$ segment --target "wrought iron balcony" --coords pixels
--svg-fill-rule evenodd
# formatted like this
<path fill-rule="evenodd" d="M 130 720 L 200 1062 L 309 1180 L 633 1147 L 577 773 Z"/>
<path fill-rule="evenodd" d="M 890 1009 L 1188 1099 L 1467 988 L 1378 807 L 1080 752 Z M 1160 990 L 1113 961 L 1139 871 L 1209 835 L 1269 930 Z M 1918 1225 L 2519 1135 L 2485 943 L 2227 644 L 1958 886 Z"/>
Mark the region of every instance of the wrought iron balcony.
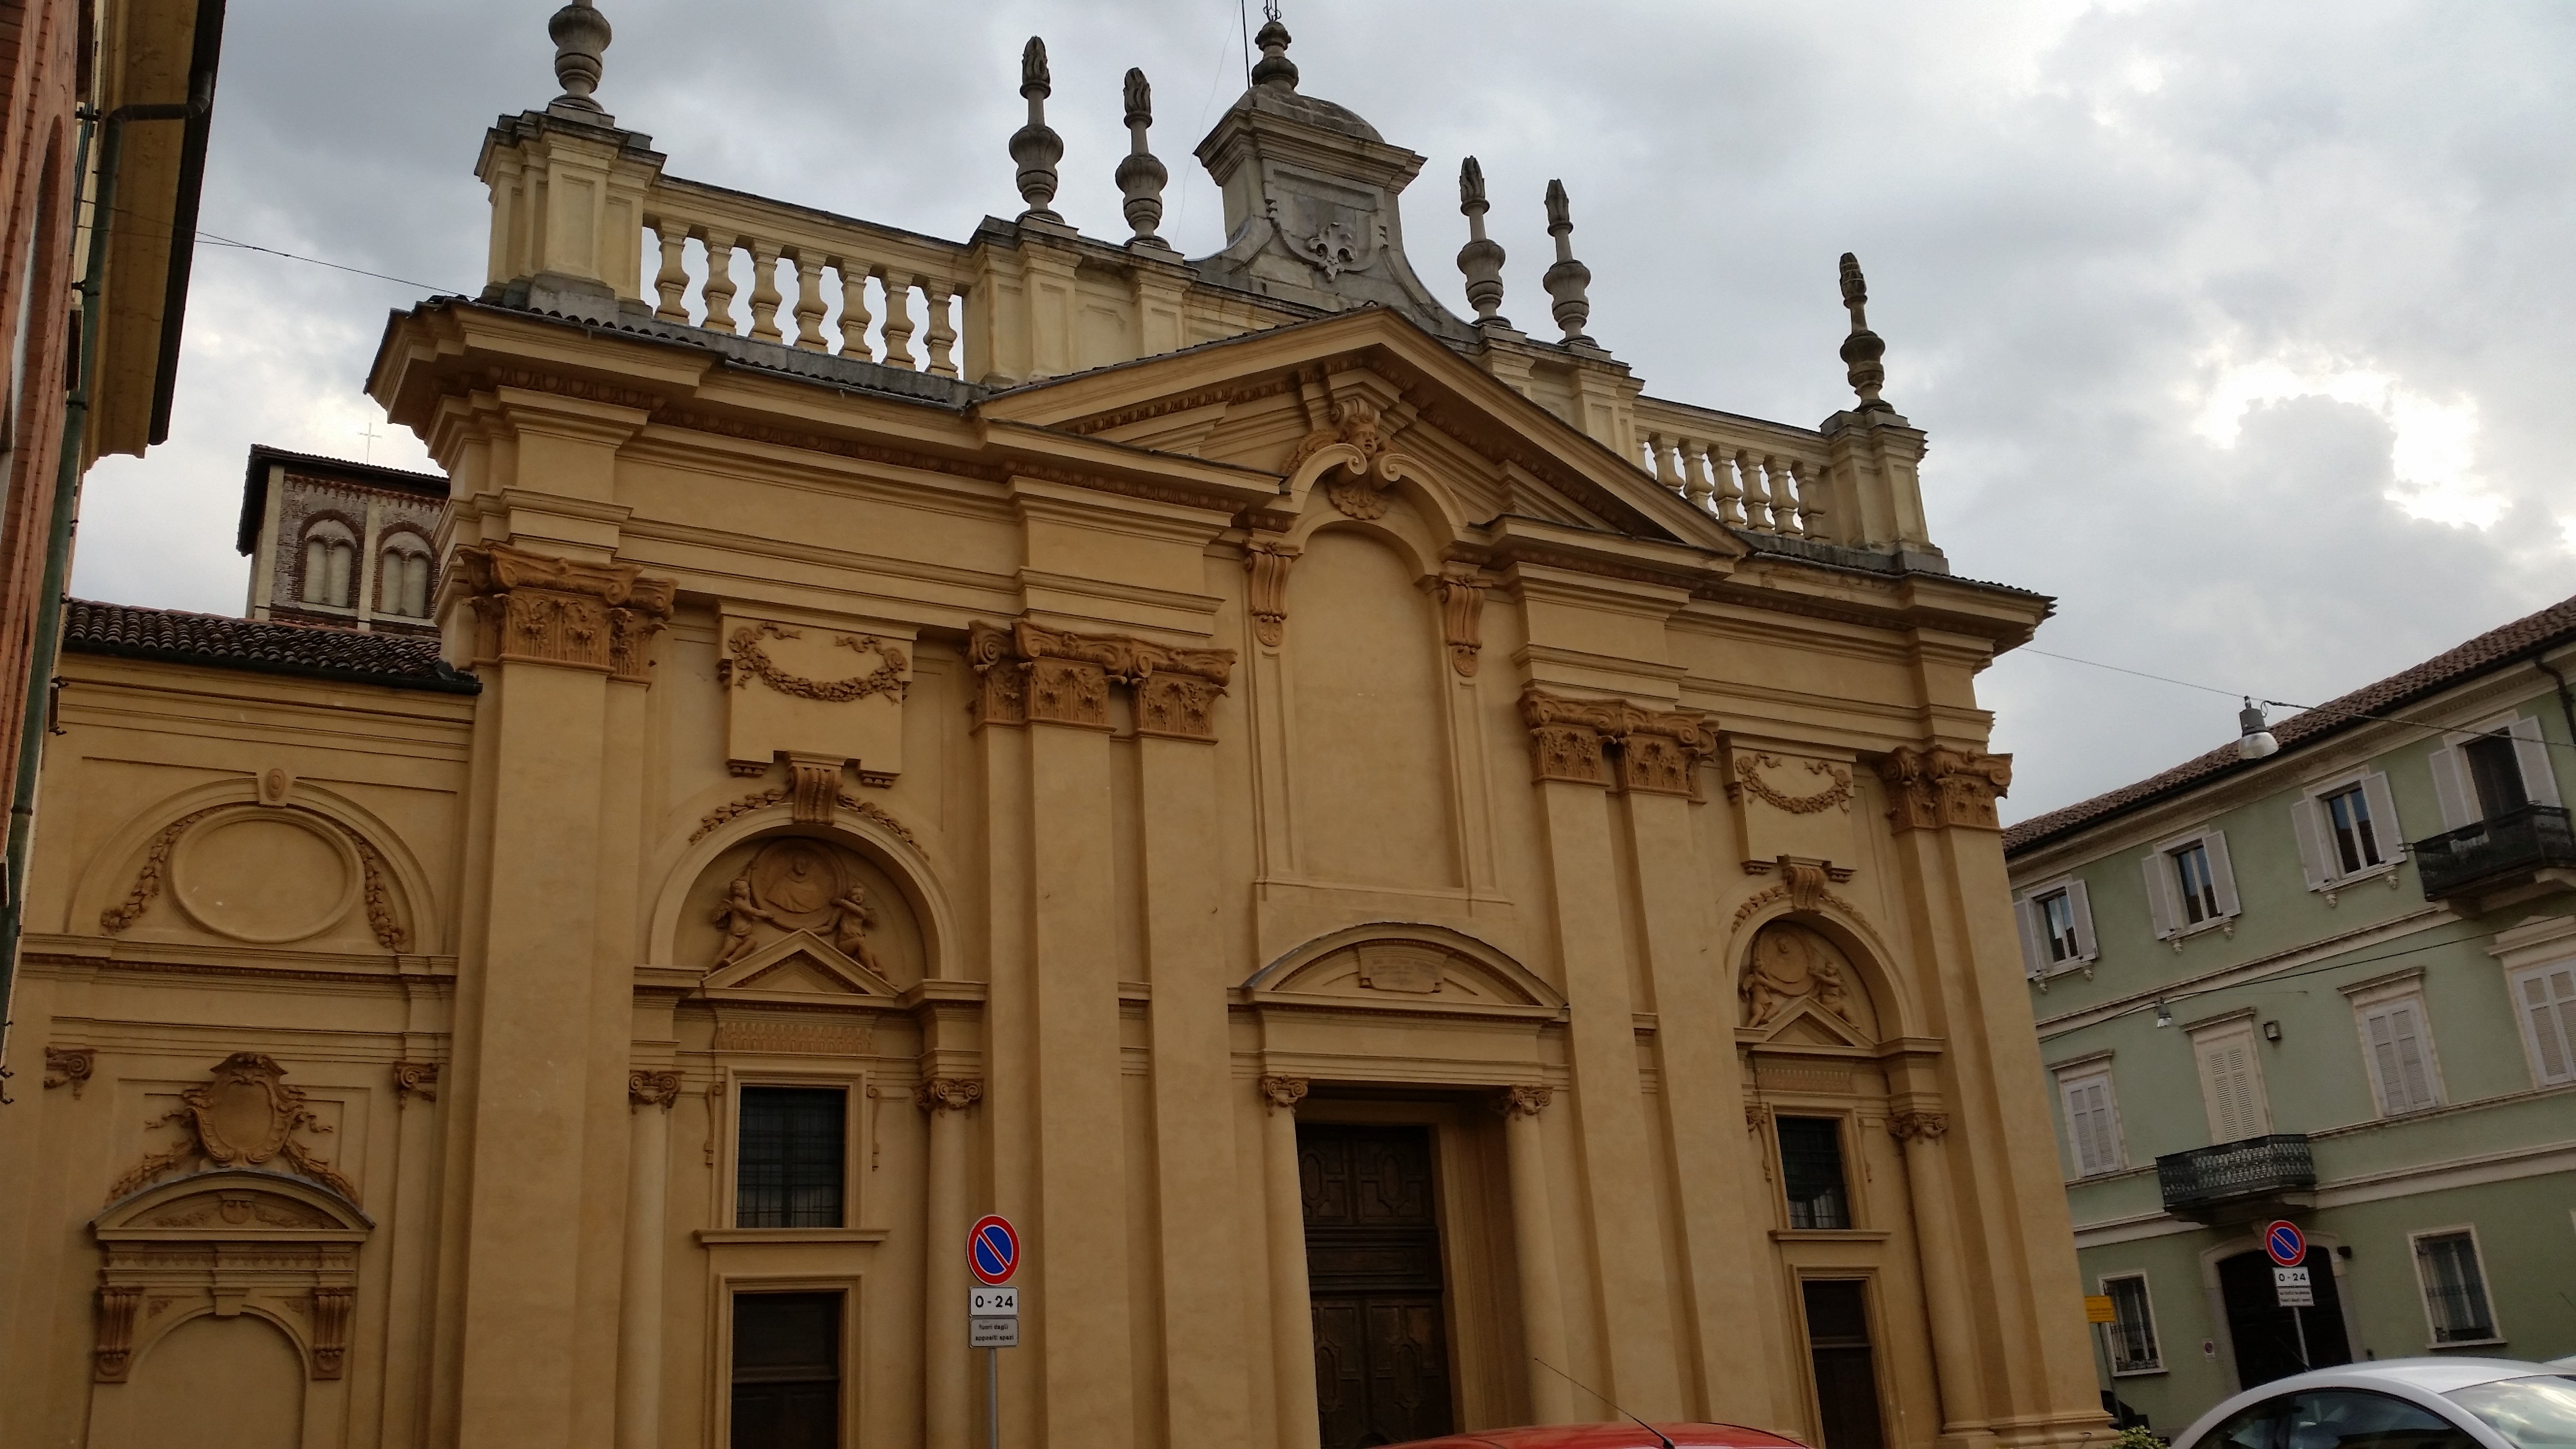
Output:
<path fill-rule="evenodd" d="M 2309 1140 L 2305 1134 L 2274 1134 L 2157 1157 L 2156 1162 L 2161 1193 L 2166 1211 L 2199 1221 L 2273 1204 L 2296 1206 L 2289 1196 L 2310 1193 L 2317 1184 Z"/>
<path fill-rule="evenodd" d="M 2530 805 L 2412 844 L 2424 897 L 2435 901 L 2476 895 L 2533 882 L 2543 870 L 2576 870 L 2576 832 L 2571 832 L 2569 811 L 2561 808 Z"/>

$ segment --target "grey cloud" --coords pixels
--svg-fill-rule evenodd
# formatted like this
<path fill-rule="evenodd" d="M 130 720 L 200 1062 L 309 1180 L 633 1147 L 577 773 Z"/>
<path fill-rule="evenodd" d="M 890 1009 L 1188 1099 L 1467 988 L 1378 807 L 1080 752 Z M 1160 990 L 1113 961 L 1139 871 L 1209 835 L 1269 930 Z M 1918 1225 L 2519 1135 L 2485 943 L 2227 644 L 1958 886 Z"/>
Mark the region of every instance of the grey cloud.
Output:
<path fill-rule="evenodd" d="M 2557 426 L 2572 362 L 2570 248 L 2576 11 L 2536 6 L 2125 4 L 1718 6 L 1292 0 L 1288 14 L 1306 90 L 1349 104 L 1428 159 L 1406 220 L 1417 269 L 1455 297 L 1450 177 L 1467 151 L 1484 161 L 1508 262 L 1506 313 L 1545 327 L 1543 185 L 1565 179 L 1594 281 L 1592 329 L 1661 394 L 1811 424 L 1842 400 L 1834 256 L 1855 249 L 1867 264 L 1895 402 L 1933 436 L 1925 483 L 1937 534 L 1960 573 L 2045 590 L 2061 602 L 2038 647 L 2288 700 L 2333 695 L 2574 590 L 2576 500 Z M 1019 121 L 1018 44 L 1042 32 L 1055 62 L 1050 117 L 1069 143 L 1059 207 L 1090 232 L 1123 235 L 1110 169 L 1123 152 L 1118 77 L 1140 64 L 1156 83 L 1156 146 L 1175 172 L 1165 231 L 1195 255 L 1219 244 L 1219 199 L 1187 153 L 1243 82 L 1238 17 L 1223 5 L 778 3 L 736 7 L 602 0 L 618 30 L 601 99 L 688 175 L 952 237 L 1019 207 L 1003 142 Z M 471 163 L 489 120 L 552 95 L 542 3 L 387 7 L 275 0 L 234 8 L 204 215 L 208 230 L 457 290 L 481 285 L 485 209 Z M 269 258 L 203 249 L 173 445 L 95 472 L 76 587 L 102 597 L 223 611 L 239 607 L 242 565 L 229 546 L 241 452 L 251 441 L 354 454 L 371 411 L 358 391 L 384 315 L 419 291 Z M 1980 683 L 2020 769 L 2016 817 L 2151 773 L 2232 733 L 2228 700 L 2028 655 L 2007 656 Z M 2411 519 L 2394 504 L 2391 427 L 2375 410 L 2311 397 L 2258 403 L 2225 449 L 2193 429 L 2220 350 L 2382 372 L 2434 404 L 2475 404 L 2477 469 L 2505 505 L 2489 528 Z M 377 460 L 422 466 L 417 442 L 378 440 Z"/>

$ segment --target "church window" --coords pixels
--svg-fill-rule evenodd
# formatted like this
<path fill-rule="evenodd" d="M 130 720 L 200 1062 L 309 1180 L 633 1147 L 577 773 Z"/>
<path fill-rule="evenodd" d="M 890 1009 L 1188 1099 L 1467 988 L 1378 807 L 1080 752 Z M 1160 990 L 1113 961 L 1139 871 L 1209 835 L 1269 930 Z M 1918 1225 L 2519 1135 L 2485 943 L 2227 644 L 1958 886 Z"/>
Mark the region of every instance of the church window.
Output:
<path fill-rule="evenodd" d="M 1790 1226 L 1796 1229 L 1842 1229 L 1852 1227 L 1847 1201 L 1838 1119 L 1782 1116 L 1776 1120 L 1784 1184 L 1789 1206 Z"/>
<path fill-rule="evenodd" d="M 736 1226 L 744 1228 L 831 1228 L 843 1226 L 846 1093 L 837 1088 L 747 1087 L 742 1093 L 736 1179 Z"/>
<path fill-rule="evenodd" d="M 311 526 L 305 533 L 298 598 L 305 604 L 334 608 L 351 608 L 354 601 L 352 585 L 357 551 L 354 540 L 342 524 L 325 519 Z"/>
<path fill-rule="evenodd" d="M 730 1443 L 738 1449 L 827 1449 L 840 1443 L 840 1347 L 845 1295 L 838 1292 L 738 1293 L 733 1301 Z"/>
<path fill-rule="evenodd" d="M 382 554 L 379 566 L 377 611 L 390 616 L 424 619 L 429 615 L 430 560 L 425 552 L 398 544 Z"/>

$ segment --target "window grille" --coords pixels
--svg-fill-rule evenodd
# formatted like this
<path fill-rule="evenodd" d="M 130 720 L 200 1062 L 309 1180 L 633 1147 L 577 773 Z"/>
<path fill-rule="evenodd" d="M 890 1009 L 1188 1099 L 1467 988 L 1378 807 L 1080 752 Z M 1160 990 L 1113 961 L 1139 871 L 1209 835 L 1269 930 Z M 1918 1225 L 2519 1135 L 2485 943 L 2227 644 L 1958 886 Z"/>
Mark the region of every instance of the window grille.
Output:
<path fill-rule="evenodd" d="M 1778 1117 L 1776 1121 L 1784 1187 L 1788 1199 L 1790 1227 L 1800 1229 L 1841 1229 L 1850 1227 L 1837 1118 Z"/>
<path fill-rule="evenodd" d="M 748 1087 L 743 1090 L 737 1156 L 736 1226 L 748 1228 L 843 1227 L 844 1165 L 846 1094 L 838 1089 Z"/>
<path fill-rule="evenodd" d="M 2415 1246 L 2435 1345 L 2490 1340 L 2498 1337 L 2473 1236 L 2466 1231 L 2424 1235 L 2416 1240 Z"/>
<path fill-rule="evenodd" d="M 2110 1327 L 2113 1367 L 2115 1374 L 2161 1370 L 2160 1352 L 2153 1325 L 2145 1278 L 2143 1274 L 2105 1280 L 2105 1289 L 2113 1304 L 2114 1320 Z"/>

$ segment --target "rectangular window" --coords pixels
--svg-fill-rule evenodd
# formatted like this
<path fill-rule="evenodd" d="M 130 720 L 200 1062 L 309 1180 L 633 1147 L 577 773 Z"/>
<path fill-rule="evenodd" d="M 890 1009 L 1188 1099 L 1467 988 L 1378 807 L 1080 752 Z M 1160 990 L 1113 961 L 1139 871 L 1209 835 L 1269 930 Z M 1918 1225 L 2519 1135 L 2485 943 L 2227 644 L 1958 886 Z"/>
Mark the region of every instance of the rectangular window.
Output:
<path fill-rule="evenodd" d="M 2492 820 L 2531 803 L 2514 738 L 2500 733 L 2481 736 L 2459 747 L 2467 768 L 2473 796 L 2483 819 Z"/>
<path fill-rule="evenodd" d="M 2193 1032 L 2194 1050 L 2213 1144 L 2225 1144 L 2263 1135 L 2269 1130 L 2268 1112 L 2262 1085 L 2252 1021 L 2243 1019 Z"/>
<path fill-rule="evenodd" d="M 2219 913 L 2217 894 L 2207 850 L 2204 844 L 2196 842 L 2167 853 L 2176 871 L 2180 899 L 2187 923 L 2196 925 L 2217 917 Z"/>
<path fill-rule="evenodd" d="M 846 1092 L 838 1088 L 753 1087 L 742 1089 L 736 1180 L 736 1226 L 746 1228 L 843 1227 Z"/>
<path fill-rule="evenodd" d="M 2361 1024 L 2383 1116 L 2395 1116 L 2436 1106 L 2440 1100 L 2421 999 L 2410 996 L 2361 1006 Z"/>
<path fill-rule="evenodd" d="M 1883 1449 L 1885 1442 L 1868 1320 L 1865 1282 L 1851 1278 L 1803 1281 L 1801 1293 L 1815 1379 L 1820 1437 L 1824 1449 Z"/>
<path fill-rule="evenodd" d="M 2080 956 L 2081 950 L 2076 934 L 2073 904 L 2067 891 L 2059 890 L 2038 898 L 2036 904 L 2040 912 L 2049 958 L 2052 963 L 2061 963 Z"/>
<path fill-rule="evenodd" d="M 2358 784 L 2323 799 L 2330 830 L 2337 874 L 2350 875 L 2381 865 L 2384 861 L 2371 811 L 2363 788 Z"/>
<path fill-rule="evenodd" d="M 1776 1119 L 1784 1185 L 1792 1229 L 1843 1229 L 1852 1226 L 1847 1206 L 1838 1119 L 1782 1116 Z"/>
<path fill-rule="evenodd" d="M 2535 1069 L 2542 1086 L 2576 1081 L 2576 961 L 2547 964 L 2514 974 L 2508 981 L 2530 1046 Z"/>
<path fill-rule="evenodd" d="M 2434 1345 L 2494 1340 L 2498 1337 L 2473 1234 L 2466 1229 L 2424 1234 L 2413 1239 Z"/>
<path fill-rule="evenodd" d="M 2072 1153 L 2079 1177 L 2118 1171 L 2124 1164 L 2108 1069 L 2060 1079 Z"/>
<path fill-rule="evenodd" d="M 2110 1327 L 2112 1372 L 2122 1374 L 2162 1371 L 2162 1366 L 2144 1274 L 2103 1279 L 2104 1293 L 2112 1299 L 2114 1320 Z"/>
<path fill-rule="evenodd" d="M 730 1444 L 735 1449 L 834 1449 L 840 1442 L 840 1346 L 843 1296 L 840 1292 L 742 1293 L 734 1298 Z"/>

